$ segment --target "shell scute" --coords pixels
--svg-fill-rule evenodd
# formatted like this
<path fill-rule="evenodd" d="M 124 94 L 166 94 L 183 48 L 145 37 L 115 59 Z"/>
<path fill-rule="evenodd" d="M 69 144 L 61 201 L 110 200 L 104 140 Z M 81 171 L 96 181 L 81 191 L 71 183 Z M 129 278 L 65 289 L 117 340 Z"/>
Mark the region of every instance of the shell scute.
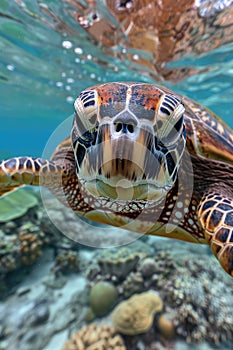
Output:
<path fill-rule="evenodd" d="M 233 164 L 233 133 L 229 126 L 212 112 L 191 100 L 187 98 L 182 98 L 186 109 L 185 116 L 185 121 L 187 136 L 187 144 L 189 152 L 196 155 L 201 158 L 206 158 Z"/>

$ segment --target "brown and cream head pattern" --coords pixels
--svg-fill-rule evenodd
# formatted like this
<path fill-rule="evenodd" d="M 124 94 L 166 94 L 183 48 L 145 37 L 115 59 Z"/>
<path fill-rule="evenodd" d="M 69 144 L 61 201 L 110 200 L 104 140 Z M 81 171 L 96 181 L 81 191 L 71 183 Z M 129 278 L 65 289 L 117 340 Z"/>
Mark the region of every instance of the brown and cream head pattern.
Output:
<path fill-rule="evenodd" d="M 179 98 L 152 84 L 138 83 L 107 83 L 84 90 L 75 101 L 75 113 L 71 136 L 76 163 L 78 178 L 86 190 L 94 196 L 106 197 L 115 200 L 144 200 L 161 201 L 177 180 L 177 173 L 185 146 L 184 106 Z"/>

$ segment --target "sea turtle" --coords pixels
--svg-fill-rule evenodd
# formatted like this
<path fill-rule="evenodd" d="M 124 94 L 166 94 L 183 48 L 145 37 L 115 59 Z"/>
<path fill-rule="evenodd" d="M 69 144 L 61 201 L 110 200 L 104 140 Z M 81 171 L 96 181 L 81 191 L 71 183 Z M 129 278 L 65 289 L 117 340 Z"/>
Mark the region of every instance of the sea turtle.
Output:
<path fill-rule="evenodd" d="M 233 131 L 211 112 L 188 98 L 179 96 L 166 88 L 151 84 L 116 82 L 98 85 L 87 89 L 80 93 L 75 102 L 75 111 L 71 136 L 61 143 L 55 151 L 50 160 L 28 157 L 19 157 L 5 160 L 0 163 L 0 194 L 2 195 L 23 185 L 41 185 L 46 187 L 80 216 L 99 222 L 129 229 L 137 232 L 170 237 L 192 242 L 209 244 L 213 252 L 226 272 L 233 277 Z"/>

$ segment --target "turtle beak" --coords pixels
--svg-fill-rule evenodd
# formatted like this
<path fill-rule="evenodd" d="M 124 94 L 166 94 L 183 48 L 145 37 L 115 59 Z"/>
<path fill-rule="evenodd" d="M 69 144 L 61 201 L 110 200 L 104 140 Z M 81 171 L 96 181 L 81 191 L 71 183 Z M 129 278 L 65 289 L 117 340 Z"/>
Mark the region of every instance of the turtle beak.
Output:
<path fill-rule="evenodd" d="M 124 178 L 130 181 L 134 181 L 134 182 L 151 178 L 155 176 L 155 174 L 153 174 L 159 167 L 158 159 L 154 155 L 145 145 L 138 140 L 131 139 L 124 135 L 120 135 L 117 139 L 107 140 L 102 144 L 101 157 L 100 155 L 101 163 L 98 164 L 100 173 L 108 179 L 116 178 Z"/>
<path fill-rule="evenodd" d="M 163 158 L 155 148 L 153 136 L 152 132 L 146 128 L 139 128 L 135 125 L 128 126 L 123 124 L 120 125 L 116 124 L 106 123 L 99 127 L 96 143 L 96 145 L 87 150 L 87 153 L 79 173 L 80 179 L 85 179 L 86 185 L 93 194 L 110 198 L 126 200 L 135 199 L 148 199 L 151 191 L 154 200 L 157 196 L 161 197 L 161 190 L 165 185 L 166 175 Z M 157 184 L 152 192 L 150 185 L 152 182 Z"/>

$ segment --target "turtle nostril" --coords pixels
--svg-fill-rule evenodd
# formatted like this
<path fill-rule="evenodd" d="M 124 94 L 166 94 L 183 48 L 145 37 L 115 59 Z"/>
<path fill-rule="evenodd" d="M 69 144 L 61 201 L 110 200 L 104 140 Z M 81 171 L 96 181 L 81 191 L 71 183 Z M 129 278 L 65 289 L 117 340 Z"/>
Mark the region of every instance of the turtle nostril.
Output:
<path fill-rule="evenodd" d="M 130 133 L 134 133 L 135 129 L 135 126 L 132 124 L 128 124 L 117 122 L 118 123 L 114 123 L 115 132 L 121 132 L 125 133 L 129 132 Z"/>
<path fill-rule="evenodd" d="M 115 130 L 116 132 L 120 132 L 121 131 L 123 126 L 122 123 L 114 123 Z"/>
<path fill-rule="evenodd" d="M 128 124 L 127 127 L 127 129 L 129 133 L 133 133 L 134 131 L 134 125 L 130 124 Z"/>
<path fill-rule="evenodd" d="M 114 132 L 118 133 L 129 134 L 134 134 L 137 128 L 138 122 L 136 118 L 131 114 L 126 111 L 116 116 L 113 121 Z"/>

